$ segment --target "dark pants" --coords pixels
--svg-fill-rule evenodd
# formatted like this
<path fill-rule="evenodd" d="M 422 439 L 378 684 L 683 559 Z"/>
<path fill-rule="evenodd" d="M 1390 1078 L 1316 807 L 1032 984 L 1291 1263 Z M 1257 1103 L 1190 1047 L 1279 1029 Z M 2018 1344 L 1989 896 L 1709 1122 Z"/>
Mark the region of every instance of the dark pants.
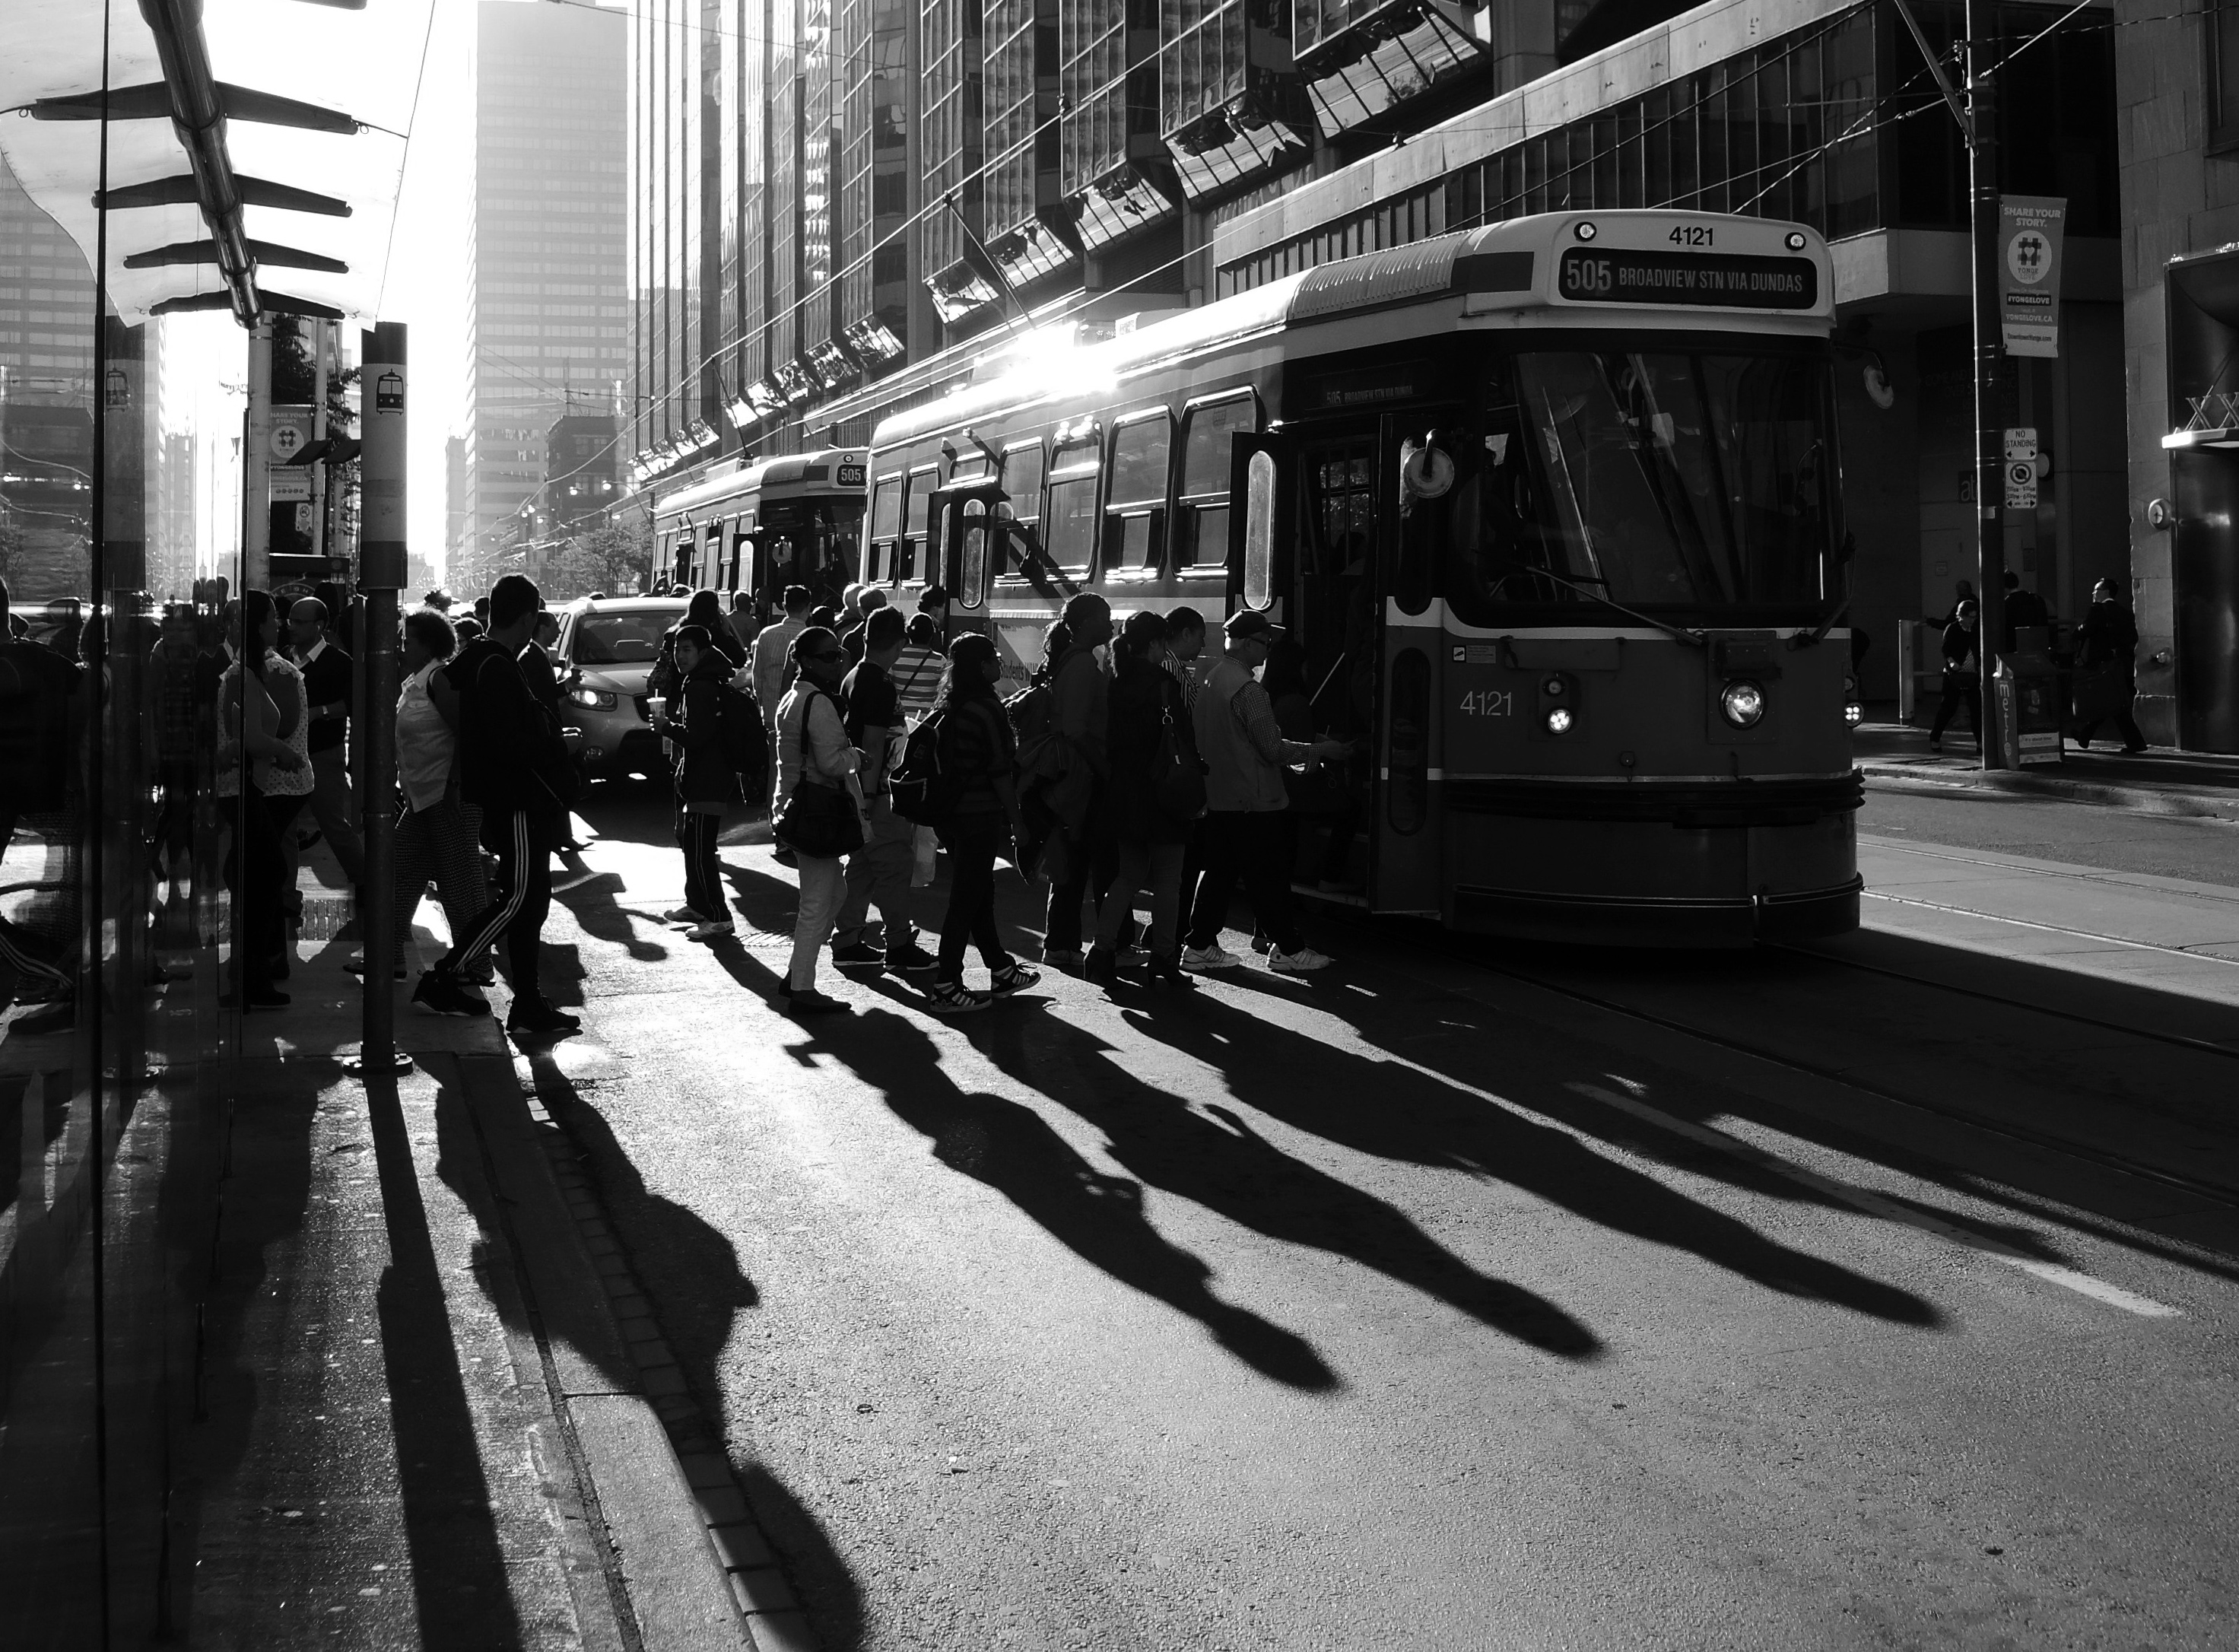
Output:
<path fill-rule="evenodd" d="M 1061 883 L 1053 879 L 1046 911 L 1044 953 L 1083 949 L 1083 903 L 1085 898 L 1100 918 L 1104 896 L 1118 872 L 1118 843 L 1108 824 L 1108 809 L 1101 792 L 1092 803 L 1067 879 Z"/>
<path fill-rule="evenodd" d="M 967 943 L 977 945 L 982 962 L 993 972 L 1010 965 L 1011 957 L 1001 943 L 994 909 L 994 868 L 996 856 L 1008 830 L 1005 817 L 997 814 L 954 816 L 939 832 L 950 860 L 952 887 L 940 932 L 935 980 L 952 983 L 960 980 Z"/>
<path fill-rule="evenodd" d="M 435 967 L 450 973 L 494 943 L 500 932 L 507 936 L 512 986 L 516 999 L 535 1000 L 541 996 L 538 976 L 541 930 L 551 901 L 549 860 L 564 818 L 555 810 L 484 812 L 482 840 L 499 856 L 498 888 L 491 904 L 472 920 L 466 935 L 454 935 L 454 946 Z"/>
<path fill-rule="evenodd" d="M 1187 944 L 1200 950 L 1216 943 L 1223 928 L 1232 889 L 1240 873 L 1259 925 L 1277 949 L 1287 953 L 1299 951 L 1304 944 L 1292 911 L 1290 878 L 1296 843 L 1288 810 L 1241 812 L 1215 811 L 1204 817 L 1206 868 L 1195 899 Z"/>
<path fill-rule="evenodd" d="M 233 801 L 233 852 L 228 864 L 228 883 L 239 916 L 236 937 L 241 979 L 248 990 L 260 993 L 274 987 L 276 965 L 287 945 L 282 904 L 287 869 L 274 804 L 288 803 L 290 820 L 299 798 L 267 799 L 250 784 Z"/>
<path fill-rule="evenodd" d="M 2111 716 L 2127 748 L 2143 749 L 2148 743 L 2135 721 L 2132 708 L 2133 694 L 2125 694 L 2116 703 Z M 2088 744 L 2096 734 L 2101 719 L 2079 723 L 2074 730 L 2074 737 L 2080 745 Z"/>
<path fill-rule="evenodd" d="M 675 835 L 685 861 L 685 904 L 709 922 L 721 922 L 728 916 L 717 850 L 721 814 L 681 807 L 676 816 Z"/>
<path fill-rule="evenodd" d="M 1939 741 L 1958 710 L 1963 707 L 1967 715 L 1970 733 L 1980 743 L 1981 734 L 1980 682 L 1971 675 L 1962 678 L 1947 676 L 1941 702 L 1930 731 L 1930 742 Z"/>

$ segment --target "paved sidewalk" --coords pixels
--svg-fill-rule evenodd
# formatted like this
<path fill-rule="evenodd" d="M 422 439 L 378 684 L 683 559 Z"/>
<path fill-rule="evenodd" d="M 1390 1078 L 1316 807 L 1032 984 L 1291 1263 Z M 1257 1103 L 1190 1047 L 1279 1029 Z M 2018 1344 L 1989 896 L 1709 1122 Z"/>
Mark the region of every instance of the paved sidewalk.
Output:
<path fill-rule="evenodd" d="M 2068 745 L 2063 763 L 2012 770 L 1983 770 L 1974 742 L 1961 733 L 1947 732 L 1942 754 L 1929 752 L 1926 730 L 1896 723 L 1867 723 L 1853 731 L 1853 757 L 1870 784 L 2000 790 L 2166 815 L 2239 820 L 2239 757 L 2156 748 L 2134 756 L 2106 740 L 2084 751 Z"/>

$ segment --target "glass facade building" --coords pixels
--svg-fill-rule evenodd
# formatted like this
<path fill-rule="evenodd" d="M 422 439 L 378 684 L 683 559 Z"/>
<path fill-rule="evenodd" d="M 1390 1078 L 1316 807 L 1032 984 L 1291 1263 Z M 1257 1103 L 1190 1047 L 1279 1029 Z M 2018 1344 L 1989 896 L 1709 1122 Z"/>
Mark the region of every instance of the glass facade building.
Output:
<path fill-rule="evenodd" d="M 477 8 L 474 187 L 468 254 L 468 397 L 464 423 L 466 536 L 452 577 L 486 584 L 515 548 L 545 482 L 545 431 L 569 411 L 608 413 L 630 363 L 625 280 L 625 17 L 618 11 L 486 3 Z M 697 221 L 688 216 L 677 227 L 687 237 L 696 236 Z"/>

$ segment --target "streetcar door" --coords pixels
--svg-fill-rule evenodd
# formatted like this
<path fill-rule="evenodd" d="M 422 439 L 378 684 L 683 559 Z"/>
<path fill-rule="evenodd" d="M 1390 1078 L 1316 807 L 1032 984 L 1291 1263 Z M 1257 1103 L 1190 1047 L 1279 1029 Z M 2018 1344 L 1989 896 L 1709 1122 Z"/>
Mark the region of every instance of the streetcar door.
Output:
<path fill-rule="evenodd" d="M 1443 916 L 1446 886 L 1440 817 L 1445 639 L 1434 599 L 1458 500 L 1474 496 L 1463 475 L 1478 470 L 1466 414 L 1461 410 L 1432 407 L 1384 416 L 1379 434 L 1377 615 L 1380 690 L 1373 716 L 1380 736 L 1372 836 L 1376 847 L 1372 894 L 1377 909 Z"/>

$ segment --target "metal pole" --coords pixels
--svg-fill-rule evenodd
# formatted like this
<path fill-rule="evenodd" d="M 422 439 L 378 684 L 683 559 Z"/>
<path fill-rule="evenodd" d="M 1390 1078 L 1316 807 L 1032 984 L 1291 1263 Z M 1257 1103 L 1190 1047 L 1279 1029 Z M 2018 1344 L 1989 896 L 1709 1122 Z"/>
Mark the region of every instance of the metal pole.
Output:
<path fill-rule="evenodd" d="M 269 590 L 271 383 L 272 371 L 272 322 L 261 313 L 249 334 L 245 439 L 243 446 L 243 590 Z"/>
<path fill-rule="evenodd" d="M 1996 689 L 1996 663 L 2003 633 L 2003 447 L 2000 312 L 1998 154 L 1995 82 L 1984 73 L 1992 43 L 1979 35 L 1978 0 L 1967 0 L 1965 15 L 1970 175 L 1978 563 L 1978 663 L 1980 693 L 1981 768 L 2004 768 Z"/>
<path fill-rule="evenodd" d="M 395 1050 L 390 961 L 395 955 L 395 702 L 397 690 L 399 596 L 407 566 L 406 329 L 402 323 L 382 323 L 361 335 L 361 548 L 358 583 L 362 594 L 365 735 L 362 748 L 366 776 L 362 923 L 366 956 L 361 1052 L 350 1069 L 369 1077 L 409 1070 L 411 1059 Z"/>

